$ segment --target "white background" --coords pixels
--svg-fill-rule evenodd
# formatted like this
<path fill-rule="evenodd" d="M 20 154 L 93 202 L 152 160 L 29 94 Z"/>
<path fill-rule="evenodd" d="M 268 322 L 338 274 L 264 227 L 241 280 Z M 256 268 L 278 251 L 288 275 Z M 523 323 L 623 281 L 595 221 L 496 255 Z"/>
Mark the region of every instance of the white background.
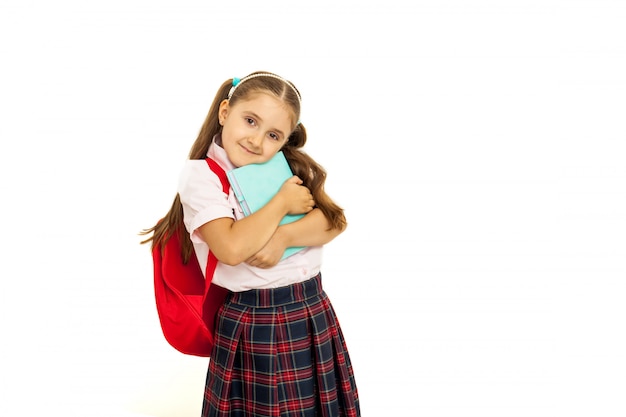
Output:
<path fill-rule="evenodd" d="M 179 417 L 199 416 L 207 360 L 181 355 L 163 341 L 154 307 L 150 253 L 137 234 L 166 213 L 174 196 L 177 176 L 219 86 L 226 79 L 259 70 L 274 71 L 295 82 L 304 97 L 302 121 L 310 132 L 306 150 L 328 169 L 327 190 L 346 210 L 350 228 L 325 249 L 325 285 L 338 313 L 354 364 L 364 416 L 484 417 L 551 416 L 626 416 L 626 335 L 624 329 L 626 285 L 626 124 L 626 3 L 619 1 L 312 1 L 49 1 L 0 1 L 0 190 L 2 194 L 0 414 L 4 416 L 61 415 L 85 417 L 139 415 Z"/>

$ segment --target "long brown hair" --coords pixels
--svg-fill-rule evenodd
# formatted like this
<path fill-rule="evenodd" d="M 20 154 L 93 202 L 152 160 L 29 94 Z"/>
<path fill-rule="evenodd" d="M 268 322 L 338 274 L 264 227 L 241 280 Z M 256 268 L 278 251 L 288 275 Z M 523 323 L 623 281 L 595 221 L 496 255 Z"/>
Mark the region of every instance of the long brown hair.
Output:
<path fill-rule="evenodd" d="M 298 91 L 292 83 L 270 73 L 262 71 L 253 73 L 242 79 L 239 83 L 229 99 L 231 106 L 239 100 L 244 100 L 251 94 L 261 92 L 270 93 L 287 104 L 295 116 L 295 127 L 282 149 L 294 174 L 303 180 L 303 185 L 310 189 L 316 203 L 316 207 L 320 209 L 330 223 L 330 229 L 343 230 L 348 225 L 342 208 L 335 203 L 325 192 L 324 187 L 327 174 L 323 167 L 317 163 L 301 149 L 305 145 L 307 138 L 305 127 L 299 122 L 300 116 L 300 96 Z M 179 195 L 177 194 L 168 213 L 153 227 L 143 230 L 139 235 L 151 235 L 140 244 L 152 242 L 152 248 L 157 247 L 161 248 L 175 232 L 181 241 L 182 251 L 181 255 L 185 264 L 189 260 L 193 251 L 193 246 L 183 222 L 183 210 Z M 229 92 L 233 84 L 233 78 L 224 82 L 218 90 L 196 140 L 193 144 L 189 153 L 189 159 L 205 159 L 209 148 L 215 136 L 221 132 L 222 127 L 219 123 L 218 113 L 220 104 L 223 100 L 228 98 Z M 270 76 L 258 76 L 246 79 L 255 74 L 270 74 Z"/>

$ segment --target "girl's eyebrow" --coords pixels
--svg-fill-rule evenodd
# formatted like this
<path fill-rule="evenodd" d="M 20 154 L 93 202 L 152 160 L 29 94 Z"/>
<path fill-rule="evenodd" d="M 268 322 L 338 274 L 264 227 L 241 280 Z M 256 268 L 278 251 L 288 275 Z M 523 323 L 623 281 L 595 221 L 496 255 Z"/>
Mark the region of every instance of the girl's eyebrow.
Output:
<path fill-rule="evenodd" d="M 263 119 L 253 111 L 248 111 L 249 114 L 259 121 L 263 122 Z M 284 133 L 280 130 L 275 128 L 271 130 L 273 130 L 283 137 L 285 136 Z"/>

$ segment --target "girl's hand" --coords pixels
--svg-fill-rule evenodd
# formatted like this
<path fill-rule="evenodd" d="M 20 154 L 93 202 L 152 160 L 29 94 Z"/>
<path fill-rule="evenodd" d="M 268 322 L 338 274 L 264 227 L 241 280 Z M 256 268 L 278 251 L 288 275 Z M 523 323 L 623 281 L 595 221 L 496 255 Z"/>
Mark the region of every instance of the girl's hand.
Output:
<path fill-rule="evenodd" d="M 258 252 L 247 260 L 246 263 L 252 266 L 263 268 L 269 268 L 275 266 L 280 260 L 286 248 L 286 246 L 281 238 L 280 239 L 279 233 L 275 233 L 268 243 Z"/>
<path fill-rule="evenodd" d="M 294 176 L 284 182 L 276 196 L 283 198 L 287 212 L 287 214 L 297 214 L 308 213 L 314 208 L 315 204 L 313 197 L 308 188 L 302 185 L 303 181 L 298 177 L 294 175 Z"/>

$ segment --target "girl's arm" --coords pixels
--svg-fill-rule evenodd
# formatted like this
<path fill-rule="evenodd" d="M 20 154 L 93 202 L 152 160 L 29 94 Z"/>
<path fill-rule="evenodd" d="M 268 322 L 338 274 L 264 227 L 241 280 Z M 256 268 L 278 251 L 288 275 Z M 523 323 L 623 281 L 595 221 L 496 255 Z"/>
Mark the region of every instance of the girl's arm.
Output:
<path fill-rule="evenodd" d="M 292 246 L 319 246 L 328 243 L 344 231 L 336 229 L 330 229 L 330 224 L 320 209 L 315 208 L 304 217 L 298 221 L 280 226 L 272 237 L 272 240 L 279 240 L 286 248 Z"/>
<path fill-rule="evenodd" d="M 218 218 L 203 225 L 198 229 L 202 237 L 218 260 L 229 265 L 236 265 L 248 259 L 257 252 L 262 249 L 275 233 L 281 219 L 287 214 L 309 213 L 315 204 L 310 192 L 306 187 L 299 185 L 303 182 L 295 176 L 285 182 L 278 193 L 271 199 L 269 203 L 254 213 L 236 222 L 231 218 Z"/>
<path fill-rule="evenodd" d="M 268 268 L 277 264 L 280 260 L 286 248 L 293 246 L 320 246 L 330 242 L 344 230 L 336 229 L 329 229 L 330 225 L 324 214 L 317 208 L 309 212 L 306 216 L 299 220 L 285 225 L 279 226 L 269 241 L 262 249 L 246 260 L 247 264 L 263 268 Z"/>

